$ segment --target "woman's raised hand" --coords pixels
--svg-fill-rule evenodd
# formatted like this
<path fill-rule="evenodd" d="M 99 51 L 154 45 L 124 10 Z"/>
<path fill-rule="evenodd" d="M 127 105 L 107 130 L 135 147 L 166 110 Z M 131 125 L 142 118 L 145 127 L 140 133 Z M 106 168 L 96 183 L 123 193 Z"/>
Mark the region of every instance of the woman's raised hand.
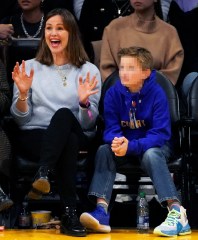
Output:
<path fill-rule="evenodd" d="M 86 78 L 84 82 L 83 81 L 82 77 L 79 78 L 79 84 L 78 88 L 79 102 L 85 104 L 88 100 L 89 96 L 94 94 L 98 92 L 100 90 L 94 90 L 98 82 L 98 79 L 97 81 L 96 76 L 92 76 L 94 77 L 90 80 L 90 73 L 88 72 L 86 76 Z"/>
<path fill-rule="evenodd" d="M 19 90 L 20 94 L 27 94 L 30 88 L 31 88 L 34 72 L 34 71 L 32 68 L 28 77 L 27 73 L 26 75 L 25 66 L 25 62 L 23 59 L 21 69 L 20 68 L 19 63 L 17 62 L 13 70 L 12 74 L 12 78 L 16 84 Z"/>

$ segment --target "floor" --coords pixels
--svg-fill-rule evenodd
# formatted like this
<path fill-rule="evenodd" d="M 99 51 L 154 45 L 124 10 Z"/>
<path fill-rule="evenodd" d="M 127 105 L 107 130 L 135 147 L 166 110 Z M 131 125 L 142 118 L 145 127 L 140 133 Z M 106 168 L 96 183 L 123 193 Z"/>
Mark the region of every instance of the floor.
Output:
<path fill-rule="evenodd" d="M 198 230 L 194 230 L 191 235 L 171 237 L 165 238 L 167 237 L 159 237 L 152 234 L 152 232 L 148 234 L 138 234 L 135 229 L 127 229 L 123 230 L 117 229 L 113 229 L 111 233 L 107 234 L 96 234 L 90 233 L 85 237 L 81 238 L 77 237 L 73 237 L 65 235 L 60 234 L 58 230 L 5 230 L 1 232 L 0 233 L 0 239 L 7 240 L 61 240 L 76 239 L 81 240 L 79 239 L 87 240 L 85 239 L 92 240 L 145 240 L 166 240 L 164 239 L 171 240 L 198 240 Z"/>

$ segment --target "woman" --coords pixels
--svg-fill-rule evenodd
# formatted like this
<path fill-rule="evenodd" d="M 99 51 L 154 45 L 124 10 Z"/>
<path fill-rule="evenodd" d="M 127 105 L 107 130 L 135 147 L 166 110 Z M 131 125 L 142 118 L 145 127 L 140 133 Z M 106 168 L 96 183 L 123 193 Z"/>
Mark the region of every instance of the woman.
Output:
<path fill-rule="evenodd" d="M 134 13 L 126 17 L 115 19 L 106 27 L 103 34 L 100 64 L 100 68 L 103 81 L 114 71 L 118 68 L 119 61 L 117 55 L 118 49 L 133 46 L 139 46 L 148 49 L 152 53 L 154 60 L 154 68 L 165 74 L 175 86 L 182 66 L 184 54 L 182 46 L 176 30 L 174 27 L 163 21 L 156 16 L 154 4 L 159 0 L 130 0 L 131 4 L 134 9 Z"/>
<path fill-rule="evenodd" d="M 42 5 L 44 1 L 45 0 L 30 0 L 28 1 L 18 0 L 18 4 L 21 11 L 13 16 L 9 16 L 2 20 L 1 23 L 8 24 L 12 24 L 14 31 L 12 35 L 13 37 L 18 38 L 36 38 L 41 37 L 42 32 L 44 23 L 44 14 L 42 9 Z"/>
<path fill-rule="evenodd" d="M 12 75 L 15 84 L 13 102 L 11 108 L 11 112 L 20 128 L 19 138 L 16 142 L 18 143 L 17 149 L 33 161 L 39 160 L 40 167 L 32 184 L 33 188 L 29 193 L 28 197 L 36 199 L 42 194 L 50 192 L 50 184 L 48 178 L 48 174 L 52 169 L 56 172 L 60 195 L 64 208 L 64 215 L 62 219 L 61 230 L 63 233 L 76 236 L 86 236 L 86 230 L 80 223 L 76 213 L 76 189 L 75 185 L 76 165 L 79 149 L 87 149 L 90 141 L 95 136 L 95 121 L 98 114 L 98 105 L 101 89 L 100 73 L 96 66 L 87 61 L 87 57 L 80 39 L 77 26 L 73 15 L 65 9 L 53 9 L 46 17 L 46 22 L 44 28 L 44 34 L 41 39 L 40 45 L 36 59 L 23 61 L 21 68 L 17 62 Z"/>
<path fill-rule="evenodd" d="M 2 180 L 5 175 L 9 178 L 10 172 L 10 168 L 11 152 L 10 143 L 8 138 L 4 130 L 3 130 L 1 124 L 0 126 L 0 170 L 1 174 L 0 178 L 2 184 Z M 0 59 L 0 120 L 2 120 L 3 116 L 7 113 L 10 105 L 10 100 L 11 98 L 9 86 L 7 80 L 5 67 L 2 61 Z M 4 210 L 8 208 L 13 205 L 13 201 L 9 198 L 0 186 L 0 211 Z"/>

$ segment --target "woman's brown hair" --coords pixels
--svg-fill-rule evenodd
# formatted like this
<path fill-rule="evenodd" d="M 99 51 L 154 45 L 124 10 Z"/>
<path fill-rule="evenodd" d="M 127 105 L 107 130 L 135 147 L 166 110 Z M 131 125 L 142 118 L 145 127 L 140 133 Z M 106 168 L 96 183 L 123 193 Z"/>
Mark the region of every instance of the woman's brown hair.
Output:
<path fill-rule="evenodd" d="M 80 67 L 87 61 L 89 60 L 87 55 L 84 49 L 80 36 L 79 30 L 76 22 L 74 17 L 69 11 L 65 9 L 57 8 L 58 9 L 54 9 L 47 14 L 44 27 L 44 31 L 45 31 L 45 28 L 47 20 L 54 16 L 58 15 L 62 17 L 64 27 L 69 33 L 68 45 L 67 46 L 65 50 L 68 58 L 69 62 L 79 68 Z M 47 65 L 49 66 L 53 64 L 53 58 L 50 50 L 46 42 L 45 37 L 45 33 L 46 32 L 43 32 L 40 43 L 37 55 L 36 56 L 36 60 L 43 64 Z"/>

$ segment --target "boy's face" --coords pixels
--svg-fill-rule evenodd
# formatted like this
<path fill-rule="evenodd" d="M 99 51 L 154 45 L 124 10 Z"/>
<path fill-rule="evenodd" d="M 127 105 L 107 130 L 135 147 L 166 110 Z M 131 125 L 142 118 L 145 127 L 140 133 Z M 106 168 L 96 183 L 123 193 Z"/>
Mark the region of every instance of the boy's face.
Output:
<path fill-rule="evenodd" d="M 119 69 L 119 74 L 121 81 L 122 85 L 126 86 L 132 92 L 139 92 L 143 85 L 144 81 L 150 74 L 150 69 L 142 70 L 142 67 L 137 58 L 129 56 L 124 56 L 122 57 L 121 57 Z"/>

